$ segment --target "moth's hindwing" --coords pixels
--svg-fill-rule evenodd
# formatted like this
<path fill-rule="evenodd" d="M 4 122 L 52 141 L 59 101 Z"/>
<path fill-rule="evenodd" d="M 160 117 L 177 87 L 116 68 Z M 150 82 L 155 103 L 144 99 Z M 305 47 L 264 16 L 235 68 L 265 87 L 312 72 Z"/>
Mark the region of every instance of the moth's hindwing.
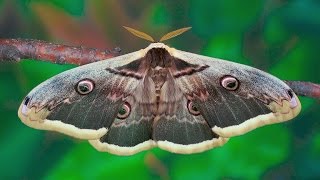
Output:
<path fill-rule="evenodd" d="M 110 152 L 114 154 L 125 155 L 130 155 L 140 151 L 148 149 L 153 147 L 156 145 L 152 138 L 152 125 L 154 117 L 150 109 L 152 108 L 150 101 L 152 101 L 152 97 L 149 96 L 148 93 L 143 94 L 145 87 L 143 81 L 142 80 L 132 94 L 125 99 L 126 102 L 131 109 L 131 111 L 127 118 L 122 119 L 116 118 L 109 129 L 108 133 L 99 139 L 89 141 L 97 150 Z"/>

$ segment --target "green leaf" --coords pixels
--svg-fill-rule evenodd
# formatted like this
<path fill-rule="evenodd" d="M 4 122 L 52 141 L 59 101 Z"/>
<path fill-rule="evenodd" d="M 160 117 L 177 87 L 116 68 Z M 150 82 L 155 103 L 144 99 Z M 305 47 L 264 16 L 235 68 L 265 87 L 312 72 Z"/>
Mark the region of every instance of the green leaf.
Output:
<path fill-rule="evenodd" d="M 282 125 L 273 125 L 271 126 L 263 127 L 242 136 L 232 138 L 223 146 L 219 148 L 216 148 L 204 153 L 186 156 L 175 156 L 176 160 L 173 165 L 175 169 L 172 173 L 172 177 L 175 179 L 193 179 L 197 177 L 200 179 L 222 179 L 226 178 L 237 179 L 258 179 L 263 174 L 265 170 L 284 160 L 287 156 L 289 151 L 289 131 Z"/>

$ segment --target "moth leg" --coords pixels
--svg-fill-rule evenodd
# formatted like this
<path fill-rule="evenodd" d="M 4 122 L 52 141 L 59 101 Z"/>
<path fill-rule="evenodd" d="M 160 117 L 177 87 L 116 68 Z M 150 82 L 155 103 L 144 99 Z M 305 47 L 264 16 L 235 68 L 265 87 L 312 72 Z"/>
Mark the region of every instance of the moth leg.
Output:
<path fill-rule="evenodd" d="M 33 59 L 37 60 L 46 61 L 58 64 L 69 64 L 82 65 L 106 59 L 120 55 L 120 48 L 116 48 L 112 50 L 104 50 L 80 46 L 78 47 L 51 43 L 39 40 L 23 39 L 0 39 L 0 61 L 19 61 L 22 59 Z"/>
<path fill-rule="evenodd" d="M 320 99 L 320 84 L 310 83 L 312 82 L 294 81 L 284 81 L 286 84 L 290 86 L 290 87 L 297 95 Z"/>

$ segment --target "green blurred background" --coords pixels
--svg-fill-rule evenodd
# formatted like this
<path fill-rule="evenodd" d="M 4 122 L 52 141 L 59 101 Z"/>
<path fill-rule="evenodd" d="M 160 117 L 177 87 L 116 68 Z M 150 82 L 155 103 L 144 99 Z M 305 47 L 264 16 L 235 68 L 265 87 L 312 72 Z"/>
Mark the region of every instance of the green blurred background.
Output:
<path fill-rule="evenodd" d="M 129 2 L 124 0 L 113 1 L 105 0 L 0 0 L 0 38 L 31 38 L 72 45 L 85 45 L 90 47 L 107 48 L 121 47 L 123 54 L 146 47 L 149 43 L 131 35 L 122 28 L 123 25 L 136 28 L 152 35 L 157 38 L 170 31 L 187 26 L 192 26 L 192 30 L 165 43 L 178 49 L 209 56 L 221 58 L 250 65 L 266 71 L 282 79 L 312 81 L 320 84 L 320 0 L 236 0 L 231 1 L 221 0 L 189 0 L 167 1 L 133 0 Z M 233 138 L 221 148 L 216 148 L 200 154 L 186 155 L 173 154 L 157 148 L 131 156 L 124 157 L 98 152 L 91 147 L 87 141 L 80 141 L 61 134 L 32 129 L 21 123 L 17 116 L 18 107 L 26 94 L 39 83 L 73 66 L 67 65 L 58 65 L 37 61 L 28 60 L 20 63 L 0 63 L 0 179 L 118 179 L 122 178 L 133 179 L 279 179 L 320 179 L 320 108 L 319 101 L 307 98 L 301 98 L 303 108 L 301 114 L 292 121 L 260 128 L 245 135 Z"/>

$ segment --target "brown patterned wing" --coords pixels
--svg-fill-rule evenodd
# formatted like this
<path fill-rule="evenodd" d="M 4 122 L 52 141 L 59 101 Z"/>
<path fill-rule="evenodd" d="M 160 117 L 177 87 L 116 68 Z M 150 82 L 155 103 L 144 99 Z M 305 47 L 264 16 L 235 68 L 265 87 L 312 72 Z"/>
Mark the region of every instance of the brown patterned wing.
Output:
<path fill-rule="evenodd" d="M 135 60 L 140 55 L 132 53 L 127 55 L 121 56 L 115 58 L 86 65 L 69 70 L 53 77 L 39 85 L 28 94 L 20 107 L 18 114 L 23 123 L 31 127 L 38 129 L 57 131 L 68 135 L 83 139 L 98 139 L 107 133 L 107 131 L 117 116 L 119 111 L 124 103 L 123 99 L 134 91 L 139 82 L 137 79 L 113 74 L 105 69 L 108 68 L 126 64 Z"/>
<path fill-rule="evenodd" d="M 174 53 L 174 57 L 185 61 L 193 65 L 208 66 L 204 70 L 183 76 L 176 76 L 175 81 L 179 86 L 183 92 L 194 104 L 196 108 L 204 118 L 215 133 L 222 137 L 230 137 L 243 134 L 258 127 L 269 124 L 282 122 L 294 118 L 300 111 L 301 106 L 297 97 L 291 89 L 285 83 L 271 75 L 257 69 L 247 66 L 222 60 L 207 57 L 176 50 Z"/>

